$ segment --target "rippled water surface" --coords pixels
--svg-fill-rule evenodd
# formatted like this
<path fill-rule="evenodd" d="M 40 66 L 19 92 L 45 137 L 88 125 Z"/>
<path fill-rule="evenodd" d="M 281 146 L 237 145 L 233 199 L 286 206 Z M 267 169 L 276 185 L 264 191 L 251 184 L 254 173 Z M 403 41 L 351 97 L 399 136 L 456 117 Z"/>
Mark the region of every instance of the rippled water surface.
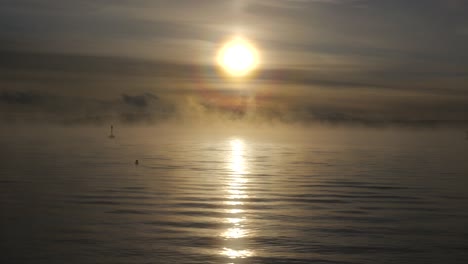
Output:
<path fill-rule="evenodd" d="M 232 136 L 220 137 L 163 137 L 158 135 L 141 137 L 136 134 L 120 134 L 115 139 L 60 132 L 61 137 L 28 134 L 2 138 L 0 177 L 2 263 L 468 263 L 468 141 L 456 133 L 375 131 L 366 136 L 359 133 L 312 134 L 301 139 L 276 140 L 265 137 Z"/>

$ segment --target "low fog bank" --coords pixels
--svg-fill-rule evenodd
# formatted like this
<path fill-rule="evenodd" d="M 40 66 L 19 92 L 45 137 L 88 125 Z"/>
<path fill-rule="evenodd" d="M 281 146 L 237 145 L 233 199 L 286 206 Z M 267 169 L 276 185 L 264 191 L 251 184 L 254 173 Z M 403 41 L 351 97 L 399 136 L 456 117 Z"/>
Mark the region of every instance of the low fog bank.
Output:
<path fill-rule="evenodd" d="M 251 94 L 247 91 L 227 91 L 223 94 L 202 93 L 171 96 L 160 96 L 152 93 L 132 94 L 123 93 L 110 99 L 102 99 L 60 95 L 31 91 L 1 91 L 0 96 L 0 122 L 4 125 L 29 125 L 92 126 L 98 127 L 113 124 L 123 126 L 167 126 L 187 128 L 208 127 L 212 129 L 231 127 L 245 127 L 257 129 L 277 129 L 281 127 L 305 128 L 312 127 L 361 127 L 384 128 L 398 127 L 413 128 L 454 128 L 461 129 L 468 128 L 468 120 L 458 118 L 453 120 L 439 119 L 435 116 L 427 115 L 419 115 L 409 112 L 405 114 L 399 109 L 388 109 L 384 111 L 375 111 L 333 106 L 308 104 L 301 101 L 290 101 Z"/>

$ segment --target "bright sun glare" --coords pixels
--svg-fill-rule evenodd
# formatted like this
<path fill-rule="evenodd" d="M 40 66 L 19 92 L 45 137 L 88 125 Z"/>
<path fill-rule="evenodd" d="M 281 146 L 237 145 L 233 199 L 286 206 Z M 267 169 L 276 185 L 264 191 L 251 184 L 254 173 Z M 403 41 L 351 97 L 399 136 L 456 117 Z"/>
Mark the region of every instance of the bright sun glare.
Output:
<path fill-rule="evenodd" d="M 251 72 L 258 66 L 259 62 L 258 53 L 254 46 L 249 42 L 245 39 L 240 37 L 236 37 L 224 44 L 217 54 L 217 64 L 221 66 L 225 71 L 231 75 L 239 77 L 247 75 Z"/>

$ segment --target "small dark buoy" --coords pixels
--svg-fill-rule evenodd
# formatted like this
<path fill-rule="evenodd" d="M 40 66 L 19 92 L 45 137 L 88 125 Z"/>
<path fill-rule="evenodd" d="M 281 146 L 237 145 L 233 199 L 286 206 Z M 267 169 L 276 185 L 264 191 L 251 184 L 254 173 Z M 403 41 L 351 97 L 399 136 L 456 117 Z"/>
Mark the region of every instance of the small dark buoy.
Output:
<path fill-rule="evenodd" d="M 135 160 L 135 165 L 139 165 L 139 161 L 137 160 Z"/>
<path fill-rule="evenodd" d="M 113 139 L 114 137 L 115 139 L 115 135 L 113 133 L 113 125 L 111 125 L 110 129 L 110 133 L 109 138 Z"/>

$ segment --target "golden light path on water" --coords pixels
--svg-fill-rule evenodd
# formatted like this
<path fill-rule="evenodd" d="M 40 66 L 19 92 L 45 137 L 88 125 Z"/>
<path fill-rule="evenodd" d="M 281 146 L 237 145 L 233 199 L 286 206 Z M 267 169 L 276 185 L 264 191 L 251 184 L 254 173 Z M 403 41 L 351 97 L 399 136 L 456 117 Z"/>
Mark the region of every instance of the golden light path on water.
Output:
<path fill-rule="evenodd" d="M 234 139 L 229 142 L 231 149 L 231 153 L 227 156 L 230 172 L 226 190 L 226 204 L 232 206 L 232 209 L 226 209 L 230 216 L 225 219 L 225 222 L 229 223 L 232 225 L 220 235 L 230 242 L 235 242 L 236 248 L 224 247 L 220 253 L 232 259 L 241 258 L 252 256 L 253 252 L 247 249 L 242 248 L 242 241 L 238 241 L 249 234 L 243 225 L 247 219 L 241 214 L 245 211 L 242 209 L 243 201 L 241 200 L 248 198 L 248 195 L 245 189 L 245 184 L 248 181 L 246 177 L 247 171 L 246 163 L 244 158 L 245 152 L 244 142 L 239 139 Z"/>

